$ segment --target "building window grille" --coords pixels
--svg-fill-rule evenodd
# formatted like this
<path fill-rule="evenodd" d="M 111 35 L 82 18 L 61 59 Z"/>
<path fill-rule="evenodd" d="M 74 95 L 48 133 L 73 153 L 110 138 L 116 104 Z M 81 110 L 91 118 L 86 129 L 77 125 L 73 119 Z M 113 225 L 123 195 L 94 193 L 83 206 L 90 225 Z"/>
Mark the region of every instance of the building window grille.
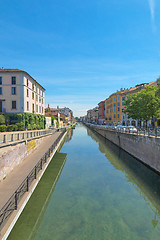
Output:
<path fill-rule="evenodd" d="M 17 77 L 13 76 L 11 78 L 11 83 L 12 85 L 16 85 L 16 78 Z"/>
<path fill-rule="evenodd" d="M 2 77 L 0 75 L 0 85 L 2 85 Z"/>
<path fill-rule="evenodd" d="M 0 87 L 0 95 L 2 95 L 2 87 Z"/>
<path fill-rule="evenodd" d="M 29 111 L 29 102 L 27 100 L 27 111 Z"/>
<path fill-rule="evenodd" d="M 16 87 L 12 87 L 11 89 L 11 93 L 12 95 L 16 95 Z"/>
<path fill-rule="evenodd" d="M 12 109 L 16 109 L 16 101 L 12 101 Z"/>
<path fill-rule="evenodd" d="M 34 104 L 32 104 L 32 111 L 34 114 Z"/>

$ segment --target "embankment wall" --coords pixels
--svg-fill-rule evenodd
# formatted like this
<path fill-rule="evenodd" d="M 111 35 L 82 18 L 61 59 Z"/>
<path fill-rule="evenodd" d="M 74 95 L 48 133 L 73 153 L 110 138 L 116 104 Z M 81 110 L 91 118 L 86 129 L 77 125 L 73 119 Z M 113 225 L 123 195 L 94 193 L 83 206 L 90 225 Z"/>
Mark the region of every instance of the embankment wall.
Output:
<path fill-rule="evenodd" d="M 142 162 L 150 167 L 154 170 L 160 173 L 160 137 L 156 138 L 152 136 L 148 137 L 148 136 L 134 134 L 117 132 L 100 127 L 94 126 L 90 126 L 88 127 L 92 129 L 98 133 L 124 150 L 138 159 Z"/>
<path fill-rule="evenodd" d="M 35 149 L 40 145 L 44 137 L 36 139 L 35 139 L 18 143 L 14 145 L 11 145 L 6 147 L 0 148 L 0 181 L 2 181 L 13 169 L 16 165 L 17 165 L 28 155 Z"/>

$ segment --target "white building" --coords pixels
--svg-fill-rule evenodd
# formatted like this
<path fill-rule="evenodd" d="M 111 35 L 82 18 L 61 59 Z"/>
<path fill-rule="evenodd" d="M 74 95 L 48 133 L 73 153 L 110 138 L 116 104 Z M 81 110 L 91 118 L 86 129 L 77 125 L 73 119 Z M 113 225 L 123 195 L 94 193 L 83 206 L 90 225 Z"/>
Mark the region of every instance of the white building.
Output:
<path fill-rule="evenodd" d="M 32 77 L 26 72 L 22 70 L 16 69 L 0 69 L 0 113 L 23 113 L 25 112 L 39 114 L 44 115 L 45 96 L 44 91 L 45 93 L 45 89 Z"/>

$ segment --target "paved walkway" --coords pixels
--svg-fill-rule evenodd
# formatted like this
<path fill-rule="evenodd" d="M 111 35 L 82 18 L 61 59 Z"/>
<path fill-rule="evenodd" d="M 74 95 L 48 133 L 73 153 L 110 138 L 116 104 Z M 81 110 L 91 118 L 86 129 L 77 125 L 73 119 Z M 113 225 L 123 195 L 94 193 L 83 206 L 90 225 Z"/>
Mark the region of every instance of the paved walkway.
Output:
<path fill-rule="evenodd" d="M 14 192 L 33 168 L 53 143 L 57 138 L 60 134 L 62 132 L 57 132 L 52 135 L 47 136 L 43 139 L 41 144 L 29 155 L 17 166 L 16 166 L 10 174 L 1 182 L 0 183 L 0 210 Z"/>

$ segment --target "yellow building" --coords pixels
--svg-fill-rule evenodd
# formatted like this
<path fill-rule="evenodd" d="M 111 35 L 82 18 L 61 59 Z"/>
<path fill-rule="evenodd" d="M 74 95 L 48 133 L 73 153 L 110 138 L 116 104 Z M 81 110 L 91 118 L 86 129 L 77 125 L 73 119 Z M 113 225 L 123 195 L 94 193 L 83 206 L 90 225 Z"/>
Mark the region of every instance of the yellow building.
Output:
<path fill-rule="evenodd" d="M 111 124 L 121 124 L 121 93 L 124 91 L 117 91 L 117 92 L 112 94 L 110 97 L 105 100 L 105 115 L 106 123 Z"/>

